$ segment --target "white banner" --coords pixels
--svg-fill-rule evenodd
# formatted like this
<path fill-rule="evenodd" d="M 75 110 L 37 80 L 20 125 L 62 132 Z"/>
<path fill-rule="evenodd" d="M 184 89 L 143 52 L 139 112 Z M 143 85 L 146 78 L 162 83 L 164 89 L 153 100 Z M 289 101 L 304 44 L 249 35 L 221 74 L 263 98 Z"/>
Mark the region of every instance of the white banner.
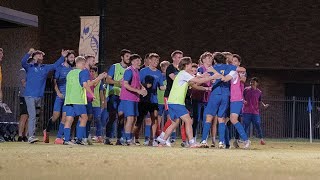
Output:
<path fill-rule="evenodd" d="M 82 16 L 80 17 L 81 21 L 80 37 L 79 46 L 79 55 L 84 56 L 88 55 L 92 55 L 96 57 L 96 62 L 98 62 L 99 46 L 99 25 L 100 17 L 98 16 Z"/>

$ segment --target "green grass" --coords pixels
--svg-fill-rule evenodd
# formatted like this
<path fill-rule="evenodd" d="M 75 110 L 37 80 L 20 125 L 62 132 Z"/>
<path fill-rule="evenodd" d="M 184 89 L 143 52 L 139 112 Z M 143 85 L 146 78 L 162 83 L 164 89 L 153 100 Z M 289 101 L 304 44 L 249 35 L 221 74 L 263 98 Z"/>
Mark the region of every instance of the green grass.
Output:
<path fill-rule="evenodd" d="M 0 144 L 0 179 L 4 180 L 17 179 L 86 179 L 149 179 L 153 180 L 160 179 L 257 179 L 318 179 L 320 176 L 320 143 L 316 143 L 310 144 L 306 142 L 282 141 L 267 140 L 267 145 L 263 146 L 259 145 L 257 141 L 253 141 L 251 150 L 231 149 L 227 150 L 223 149 L 192 149 L 180 148 L 178 142 L 174 148 L 169 148 L 139 147 L 107 146 L 100 144 L 96 144 L 92 146 L 68 146 L 40 143 L 36 144 L 18 143 L 4 143 Z"/>

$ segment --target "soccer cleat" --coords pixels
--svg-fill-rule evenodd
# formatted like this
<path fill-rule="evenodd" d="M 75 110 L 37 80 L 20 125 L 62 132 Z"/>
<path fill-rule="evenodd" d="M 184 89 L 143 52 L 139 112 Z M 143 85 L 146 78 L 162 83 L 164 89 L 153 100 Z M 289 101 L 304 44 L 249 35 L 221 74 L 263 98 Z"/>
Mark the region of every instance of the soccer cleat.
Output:
<path fill-rule="evenodd" d="M 159 137 L 157 137 L 157 140 L 159 142 L 159 144 L 165 145 L 168 144 L 168 143 L 166 143 L 166 140 L 165 140 L 159 136 Z M 170 143 L 170 142 L 169 143 Z"/>
<path fill-rule="evenodd" d="M 39 139 L 33 136 L 32 136 L 28 138 L 28 142 L 30 143 L 34 143 L 39 141 Z"/>
<path fill-rule="evenodd" d="M 45 143 L 49 143 L 49 133 L 45 130 L 47 129 L 43 130 L 43 142 Z"/>
<path fill-rule="evenodd" d="M 113 145 L 113 142 L 112 144 L 109 138 L 106 138 L 104 144 L 107 145 Z"/>
<path fill-rule="evenodd" d="M 155 139 L 152 144 L 153 147 L 158 147 L 159 144 L 158 143 Z"/>
<path fill-rule="evenodd" d="M 264 140 L 262 139 L 261 138 L 260 143 L 261 145 L 265 145 L 266 144 Z"/>
<path fill-rule="evenodd" d="M 236 148 L 236 149 L 240 147 L 238 143 L 238 140 L 235 140 L 233 143 L 234 148 Z"/>
<path fill-rule="evenodd" d="M 0 137 L 0 143 L 4 143 L 5 141 L 3 137 Z"/>
<path fill-rule="evenodd" d="M 117 140 L 115 145 L 120 146 L 128 144 L 125 142 L 124 143 L 120 140 L 119 139 Z"/>
<path fill-rule="evenodd" d="M 25 136 L 22 137 L 23 142 L 28 142 L 28 138 Z"/>
<path fill-rule="evenodd" d="M 85 144 L 89 145 L 93 145 L 92 139 L 90 138 L 84 138 L 83 140 Z"/>
<path fill-rule="evenodd" d="M 195 143 L 191 144 L 190 143 L 189 148 L 201 148 L 201 144 Z"/>
<path fill-rule="evenodd" d="M 215 141 L 212 141 L 211 148 L 215 148 L 216 146 L 216 145 Z"/>
<path fill-rule="evenodd" d="M 147 140 L 144 142 L 144 146 L 149 146 L 150 142 L 151 141 Z"/>
<path fill-rule="evenodd" d="M 182 147 L 188 148 L 189 147 L 189 143 L 185 142 L 182 142 L 181 144 L 181 148 Z"/>
<path fill-rule="evenodd" d="M 59 138 L 56 138 L 54 142 L 54 144 L 61 144 L 59 145 L 63 144 L 64 144 L 64 143 L 63 139 Z"/>
<path fill-rule="evenodd" d="M 170 143 L 175 143 L 176 141 L 176 139 L 172 139 L 171 138 Z"/>
<path fill-rule="evenodd" d="M 23 137 L 21 136 L 19 136 L 17 141 L 20 142 L 24 141 L 23 140 Z"/>
<path fill-rule="evenodd" d="M 77 145 L 71 141 L 65 141 L 64 140 L 63 145 Z"/>
<path fill-rule="evenodd" d="M 199 148 L 209 148 L 209 146 L 205 140 L 201 142 L 199 146 L 201 147 Z"/>
<path fill-rule="evenodd" d="M 135 144 L 136 146 L 140 146 L 142 144 L 137 140 L 136 139 Z"/>
<path fill-rule="evenodd" d="M 251 141 L 249 140 L 245 141 L 244 142 L 244 147 L 242 148 L 246 149 L 249 149 L 250 147 Z"/>
<path fill-rule="evenodd" d="M 103 138 L 100 136 L 98 136 L 96 140 L 97 143 L 103 143 Z"/>
<path fill-rule="evenodd" d="M 218 145 L 219 149 L 224 149 L 225 148 L 225 144 L 223 142 L 219 142 L 219 147 Z"/>
<path fill-rule="evenodd" d="M 76 140 L 75 144 L 80 145 L 87 145 L 84 141 Z"/>

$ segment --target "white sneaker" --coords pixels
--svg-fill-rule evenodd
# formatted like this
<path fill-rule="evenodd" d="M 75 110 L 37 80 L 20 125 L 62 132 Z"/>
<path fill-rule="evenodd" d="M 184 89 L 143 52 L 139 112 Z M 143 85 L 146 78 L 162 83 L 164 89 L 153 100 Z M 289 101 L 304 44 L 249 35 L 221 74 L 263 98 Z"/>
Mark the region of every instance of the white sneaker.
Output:
<path fill-rule="evenodd" d="M 63 145 L 77 145 L 71 141 L 64 141 Z"/>
<path fill-rule="evenodd" d="M 157 139 L 157 140 L 160 144 L 165 145 L 167 144 L 167 141 L 163 139 L 159 136 Z M 170 142 L 169 141 L 169 143 L 170 143 Z"/>
<path fill-rule="evenodd" d="M 245 141 L 244 142 L 244 147 L 242 148 L 246 149 L 249 149 L 251 144 L 251 141 L 249 140 Z"/>
<path fill-rule="evenodd" d="M 149 140 L 145 140 L 147 141 L 144 141 L 144 146 L 149 146 L 150 141 Z"/>
<path fill-rule="evenodd" d="M 28 138 L 28 142 L 30 143 L 34 143 L 39 141 L 39 139 L 33 136 L 32 136 Z"/>
<path fill-rule="evenodd" d="M 200 148 L 209 148 L 209 145 L 208 145 L 206 140 L 202 140 L 204 141 L 201 141 L 200 146 L 199 144 Z"/>
<path fill-rule="evenodd" d="M 225 149 L 225 144 L 223 142 L 219 142 L 219 147 L 218 145 L 219 149 Z"/>
<path fill-rule="evenodd" d="M 239 148 L 239 145 L 238 140 L 235 140 L 233 143 L 234 148 L 237 148 L 235 149 Z"/>
<path fill-rule="evenodd" d="M 157 140 L 153 140 L 153 142 L 152 146 L 154 147 L 158 147 L 159 144 L 155 141 Z"/>

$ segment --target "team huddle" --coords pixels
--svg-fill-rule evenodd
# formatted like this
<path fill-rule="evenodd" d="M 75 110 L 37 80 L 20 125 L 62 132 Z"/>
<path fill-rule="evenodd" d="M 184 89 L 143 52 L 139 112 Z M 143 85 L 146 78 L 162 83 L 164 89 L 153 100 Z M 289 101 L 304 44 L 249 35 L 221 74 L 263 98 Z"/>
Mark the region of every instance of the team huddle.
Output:
<path fill-rule="evenodd" d="M 92 145 L 92 141 L 112 145 L 114 126 L 116 122 L 116 145 L 140 145 L 139 137 L 141 131 L 144 127 L 144 146 L 170 146 L 176 140 L 176 130 L 180 125 L 181 131 L 182 147 L 197 148 L 209 148 L 208 139 L 211 134 L 212 140 L 211 148 L 216 146 L 216 135 L 218 131 L 218 148 L 230 148 L 230 129 L 232 124 L 236 130 L 235 140 L 232 145 L 236 148 L 242 147 L 248 149 L 251 143 L 248 138 L 248 134 L 251 123 L 255 126 L 261 144 L 264 145 L 259 108 L 260 102 L 265 108 L 269 106 L 261 101 L 262 92 L 257 88 L 259 82 L 258 78 L 251 78 L 250 86 L 245 88 L 246 76 L 246 69 L 240 66 L 241 56 L 227 52 L 205 52 L 200 56 L 198 64 L 192 63 L 191 57 L 184 57 L 182 51 L 176 50 L 171 54 L 172 62 L 166 61 L 160 62 L 160 56 L 155 53 L 150 53 L 145 56 L 143 65 L 141 66 L 142 58 L 137 54 L 125 49 L 120 52 L 121 62 L 112 65 L 108 71 L 98 75 L 98 71 L 94 56 L 76 56 L 74 51 L 62 50 L 61 56 L 54 64 L 48 65 L 42 64 L 44 53 L 38 50 L 31 49 L 22 60 L 22 66 L 26 73 L 24 93 L 20 93 L 20 102 L 21 115 L 28 114 L 28 127 L 19 128 L 19 141 L 26 139 L 27 131 L 29 135 L 28 142 L 33 144 L 39 140 L 34 136 L 36 127 L 36 112 L 44 93 L 46 77 L 50 71 L 55 70 L 54 81 L 54 88 L 57 95 L 55 100 L 53 113 L 44 130 L 44 142 L 49 144 L 49 135 L 54 123 L 61 117 L 58 132 L 54 143 L 68 145 Z M 94 137 L 89 133 L 93 122 L 96 130 Z M 197 143 L 198 130 L 202 131 L 201 142 Z M 103 137 L 103 128 L 105 128 L 105 137 Z M 21 108 L 21 104 L 27 107 Z"/>

